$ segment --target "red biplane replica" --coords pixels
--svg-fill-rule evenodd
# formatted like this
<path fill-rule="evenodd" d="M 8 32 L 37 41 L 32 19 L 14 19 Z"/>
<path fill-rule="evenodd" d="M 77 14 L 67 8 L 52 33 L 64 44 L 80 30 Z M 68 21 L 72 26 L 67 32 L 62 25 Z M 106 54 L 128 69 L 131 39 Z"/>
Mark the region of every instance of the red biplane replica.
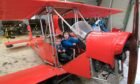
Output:
<path fill-rule="evenodd" d="M 88 24 L 85 18 L 99 18 L 108 17 L 109 15 L 116 14 L 122 12 L 121 10 L 111 8 L 107 8 L 79 3 L 74 2 L 70 2 L 47 0 L 0 0 L 0 20 L 24 20 L 27 22 L 32 16 L 37 15 L 40 17 L 43 15 L 46 15 L 45 24 L 46 28 L 44 28 L 44 24 L 42 24 L 42 20 L 40 18 L 40 22 L 42 33 L 41 37 L 33 37 L 31 29 L 29 23 L 27 29 L 29 31 L 29 35 L 28 39 L 9 42 L 4 43 L 8 47 L 12 47 L 12 45 L 20 43 L 27 43 L 42 59 L 44 63 L 35 67 L 10 74 L 0 77 L 0 84 L 31 84 L 40 83 L 46 80 L 48 80 L 57 76 L 59 77 L 63 75 L 68 73 L 87 78 L 92 78 L 96 79 L 107 80 L 111 74 L 115 76 L 122 76 L 123 72 L 123 63 L 125 59 L 125 52 L 130 51 L 129 71 L 128 80 L 128 84 L 134 84 L 136 71 L 137 67 L 137 56 L 138 34 L 138 0 L 136 0 L 136 4 L 135 7 L 133 32 L 132 33 L 120 31 L 99 32 L 93 31 L 92 27 Z M 77 38 L 80 40 L 81 44 L 77 46 L 78 52 L 74 48 L 70 48 L 73 50 L 72 55 L 72 59 L 67 62 L 63 65 L 59 60 L 60 58 L 57 51 L 56 46 L 56 36 L 61 34 L 66 31 L 65 27 L 61 28 L 60 29 L 59 20 L 64 24 L 68 27 L 75 36 Z M 106 72 L 106 76 L 102 78 L 98 77 L 102 72 Z M 66 19 L 73 19 L 74 24 L 70 25 Z M 49 30 L 49 36 L 46 36 L 45 30 Z M 52 83 L 47 83 L 50 84 Z"/>

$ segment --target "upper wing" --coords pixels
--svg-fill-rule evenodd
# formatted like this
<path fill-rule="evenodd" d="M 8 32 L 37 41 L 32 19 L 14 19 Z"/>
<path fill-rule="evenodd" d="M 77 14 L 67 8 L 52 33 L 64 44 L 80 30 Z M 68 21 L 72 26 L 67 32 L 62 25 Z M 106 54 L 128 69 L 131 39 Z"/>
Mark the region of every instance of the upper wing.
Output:
<path fill-rule="evenodd" d="M 51 1 L 39 0 L 45 2 L 46 2 L 47 7 L 48 6 L 51 6 L 55 8 L 60 12 L 63 12 L 60 14 L 63 14 L 67 11 L 71 9 L 75 9 L 74 8 L 79 10 L 84 17 L 86 18 L 101 17 L 106 17 L 112 14 L 115 14 L 123 11 L 120 10 L 111 8 L 108 8 L 97 6 L 87 4 L 72 2 L 64 2 L 60 1 L 62 2 L 58 1 Z M 73 12 L 69 12 L 71 13 L 67 13 L 65 16 L 65 18 L 74 18 L 74 16 Z"/>
<path fill-rule="evenodd" d="M 48 65 L 42 65 L 44 64 L 40 65 L 39 65 L 35 67 L 21 71 L 14 73 L 3 76 L 0 77 L 0 84 L 36 84 L 52 77 L 58 75 L 64 74 L 65 72 L 64 70 L 52 67 Z"/>
<path fill-rule="evenodd" d="M 36 1 L 30 0 L 0 0 L 0 19 L 3 20 L 15 20 L 28 19 L 32 17 L 35 13 L 39 12 L 40 8 L 45 4 L 43 3 L 37 3 Z"/>
<path fill-rule="evenodd" d="M 83 15 L 85 17 L 102 17 L 109 16 L 109 15 L 121 12 L 120 10 L 107 8 L 95 6 L 78 3 L 70 2 L 65 2 L 54 0 L 0 0 L 0 20 L 14 20 L 29 19 L 34 15 L 39 14 L 42 10 L 43 9 L 47 6 L 51 6 L 58 9 L 62 9 L 60 11 L 66 12 L 68 10 L 75 8 L 79 10 L 80 10 L 80 11 Z M 65 17 L 69 18 L 73 18 L 74 17 L 72 13 L 70 13 L 65 16 Z M 65 9 L 66 11 L 64 11 Z"/>

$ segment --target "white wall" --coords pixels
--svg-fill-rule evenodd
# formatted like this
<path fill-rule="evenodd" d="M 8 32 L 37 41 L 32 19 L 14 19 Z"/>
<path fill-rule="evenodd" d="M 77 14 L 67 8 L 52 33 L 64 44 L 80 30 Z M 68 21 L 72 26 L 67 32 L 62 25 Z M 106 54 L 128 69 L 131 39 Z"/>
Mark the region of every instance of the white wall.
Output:
<path fill-rule="evenodd" d="M 127 8 L 129 1 L 130 0 L 113 0 L 112 8 L 115 8 L 123 10 L 123 12 L 118 14 L 112 15 L 112 27 L 121 28 L 123 28 L 124 24 L 123 23 L 125 16 Z M 103 0 L 103 3 L 100 5 L 104 7 L 109 7 L 110 5 L 110 1 L 112 0 Z"/>
<path fill-rule="evenodd" d="M 110 3 L 111 0 L 103 0 L 101 6 L 105 7 L 109 7 Z"/>
<path fill-rule="evenodd" d="M 129 1 L 130 0 L 113 0 L 112 8 L 115 8 L 123 10 L 123 12 L 115 15 L 112 15 L 112 27 L 121 28 L 125 27 L 124 26 L 124 22 L 123 24 L 125 16 L 127 8 Z M 97 5 L 96 0 L 66 0 L 69 1 L 75 1 L 84 2 L 84 3 L 96 5 L 96 3 Z M 101 6 L 105 7 L 109 7 L 110 5 L 110 1 L 112 0 L 101 0 L 103 1 L 101 5 Z"/>
<path fill-rule="evenodd" d="M 115 15 L 112 15 L 112 27 L 121 28 L 125 27 L 124 26 L 124 22 L 123 24 L 125 16 L 129 1 L 130 0 L 113 0 L 112 8 L 115 8 L 123 10 L 123 12 Z M 96 0 L 68 0 L 71 1 L 79 1 L 84 2 L 90 4 L 96 5 Z M 110 1 L 112 0 L 103 0 L 102 4 L 100 5 L 104 7 L 109 7 L 110 5 Z"/>
<path fill-rule="evenodd" d="M 126 31 L 131 32 L 132 32 L 133 24 L 133 18 L 134 14 L 133 16 L 134 12 L 134 6 L 133 9 L 131 12 L 130 16 L 126 30 Z M 139 34 L 138 32 L 139 36 L 139 40 L 140 38 L 140 20 L 139 23 Z M 139 14 L 139 21 L 140 19 L 140 13 Z M 139 6 L 139 10 L 140 12 L 140 7 Z"/>
<path fill-rule="evenodd" d="M 129 0 L 114 0 L 113 3 L 112 9 L 113 8 L 117 8 L 123 10 L 123 12 L 116 15 L 112 15 L 112 16 L 113 22 L 112 20 L 113 27 L 117 27 L 122 28 L 124 27 L 124 22 L 123 24 L 125 17 L 125 16 L 129 2 Z"/>
<path fill-rule="evenodd" d="M 139 56 L 138 61 L 137 72 L 135 82 L 135 84 L 140 84 L 140 47 L 138 50 L 138 58 Z"/>
<path fill-rule="evenodd" d="M 132 32 L 133 24 L 133 19 L 134 7 L 133 8 L 131 12 L 127 26 L 126 31 L 131 32 Z"/>

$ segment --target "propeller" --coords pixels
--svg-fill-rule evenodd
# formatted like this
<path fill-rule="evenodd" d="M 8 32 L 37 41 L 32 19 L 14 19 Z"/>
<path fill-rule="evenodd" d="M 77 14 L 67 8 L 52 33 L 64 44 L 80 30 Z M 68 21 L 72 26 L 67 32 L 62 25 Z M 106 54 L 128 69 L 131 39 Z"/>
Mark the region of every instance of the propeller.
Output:
<path fill-rule="evenodd" d="M 138 54 L 138 40 L 139 42 L 138 35 L 138 30 L 139 16 L 139 1 L 137 0 L 135 0 L 134 12 L 133 27 L 132 33 L 129 39 L 130 44 L 129 47 L 130 54 L 129 59 L 129 64 L 128 79 L 128 84 L 134 84 L 135 82 L 136 73 L 137 69 Z"/>

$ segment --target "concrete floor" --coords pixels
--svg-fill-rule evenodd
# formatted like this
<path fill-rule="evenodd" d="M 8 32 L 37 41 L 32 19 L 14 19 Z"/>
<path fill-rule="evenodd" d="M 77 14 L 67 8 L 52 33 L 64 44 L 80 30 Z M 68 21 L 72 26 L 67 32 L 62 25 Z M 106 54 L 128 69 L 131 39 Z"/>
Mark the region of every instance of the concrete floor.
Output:
<path fill-rule="evenodd" d="M 9 49 L 5 47 L 4 42 L 9 41 L 6 38 L 0 37 L 0 76 L 1 76 L 11 73 L 16 72 L 20 70 L 22 70 L 38 65 L 42 63 L 41 59 L 39 57 L 31 48 L 26 46 L 26 44 L 24 44 L 14 45 L 14 47 Z M 112 83 L 107 83 L 103 81 L 98 81 L 94 79 L 90 79 L 90 80 L 82 78 L 80 78 L 80 79 L 82 83 L 83 84 L 115 84 L 117 83 L 113 81 Z M 24 36 L 20 36 L 15 39 L 12 40 L 20 39 L 23 39 L 28 38 Z M 127 84 L 123 82 L 122 82 L 121 84 Z"/>
<path fill-rule="evenodd" d="M 15 46 L 13 48 L 9 49 L 5 47 L 4 42 L 9 41 L 6 38 L 0 37 L 0 76 L 11 73 L 21 70 L 23 70 L 27 68 L 31 68 L 30 67 L 38 65 L 42 63 L 40 59 L 36 53 L 35 55 L 35 53 L 31 48 L 26 46 L 26 44 L 13 45 Z M 17 39 L 21 39 L 25 37 L 20 37 Z"/>

